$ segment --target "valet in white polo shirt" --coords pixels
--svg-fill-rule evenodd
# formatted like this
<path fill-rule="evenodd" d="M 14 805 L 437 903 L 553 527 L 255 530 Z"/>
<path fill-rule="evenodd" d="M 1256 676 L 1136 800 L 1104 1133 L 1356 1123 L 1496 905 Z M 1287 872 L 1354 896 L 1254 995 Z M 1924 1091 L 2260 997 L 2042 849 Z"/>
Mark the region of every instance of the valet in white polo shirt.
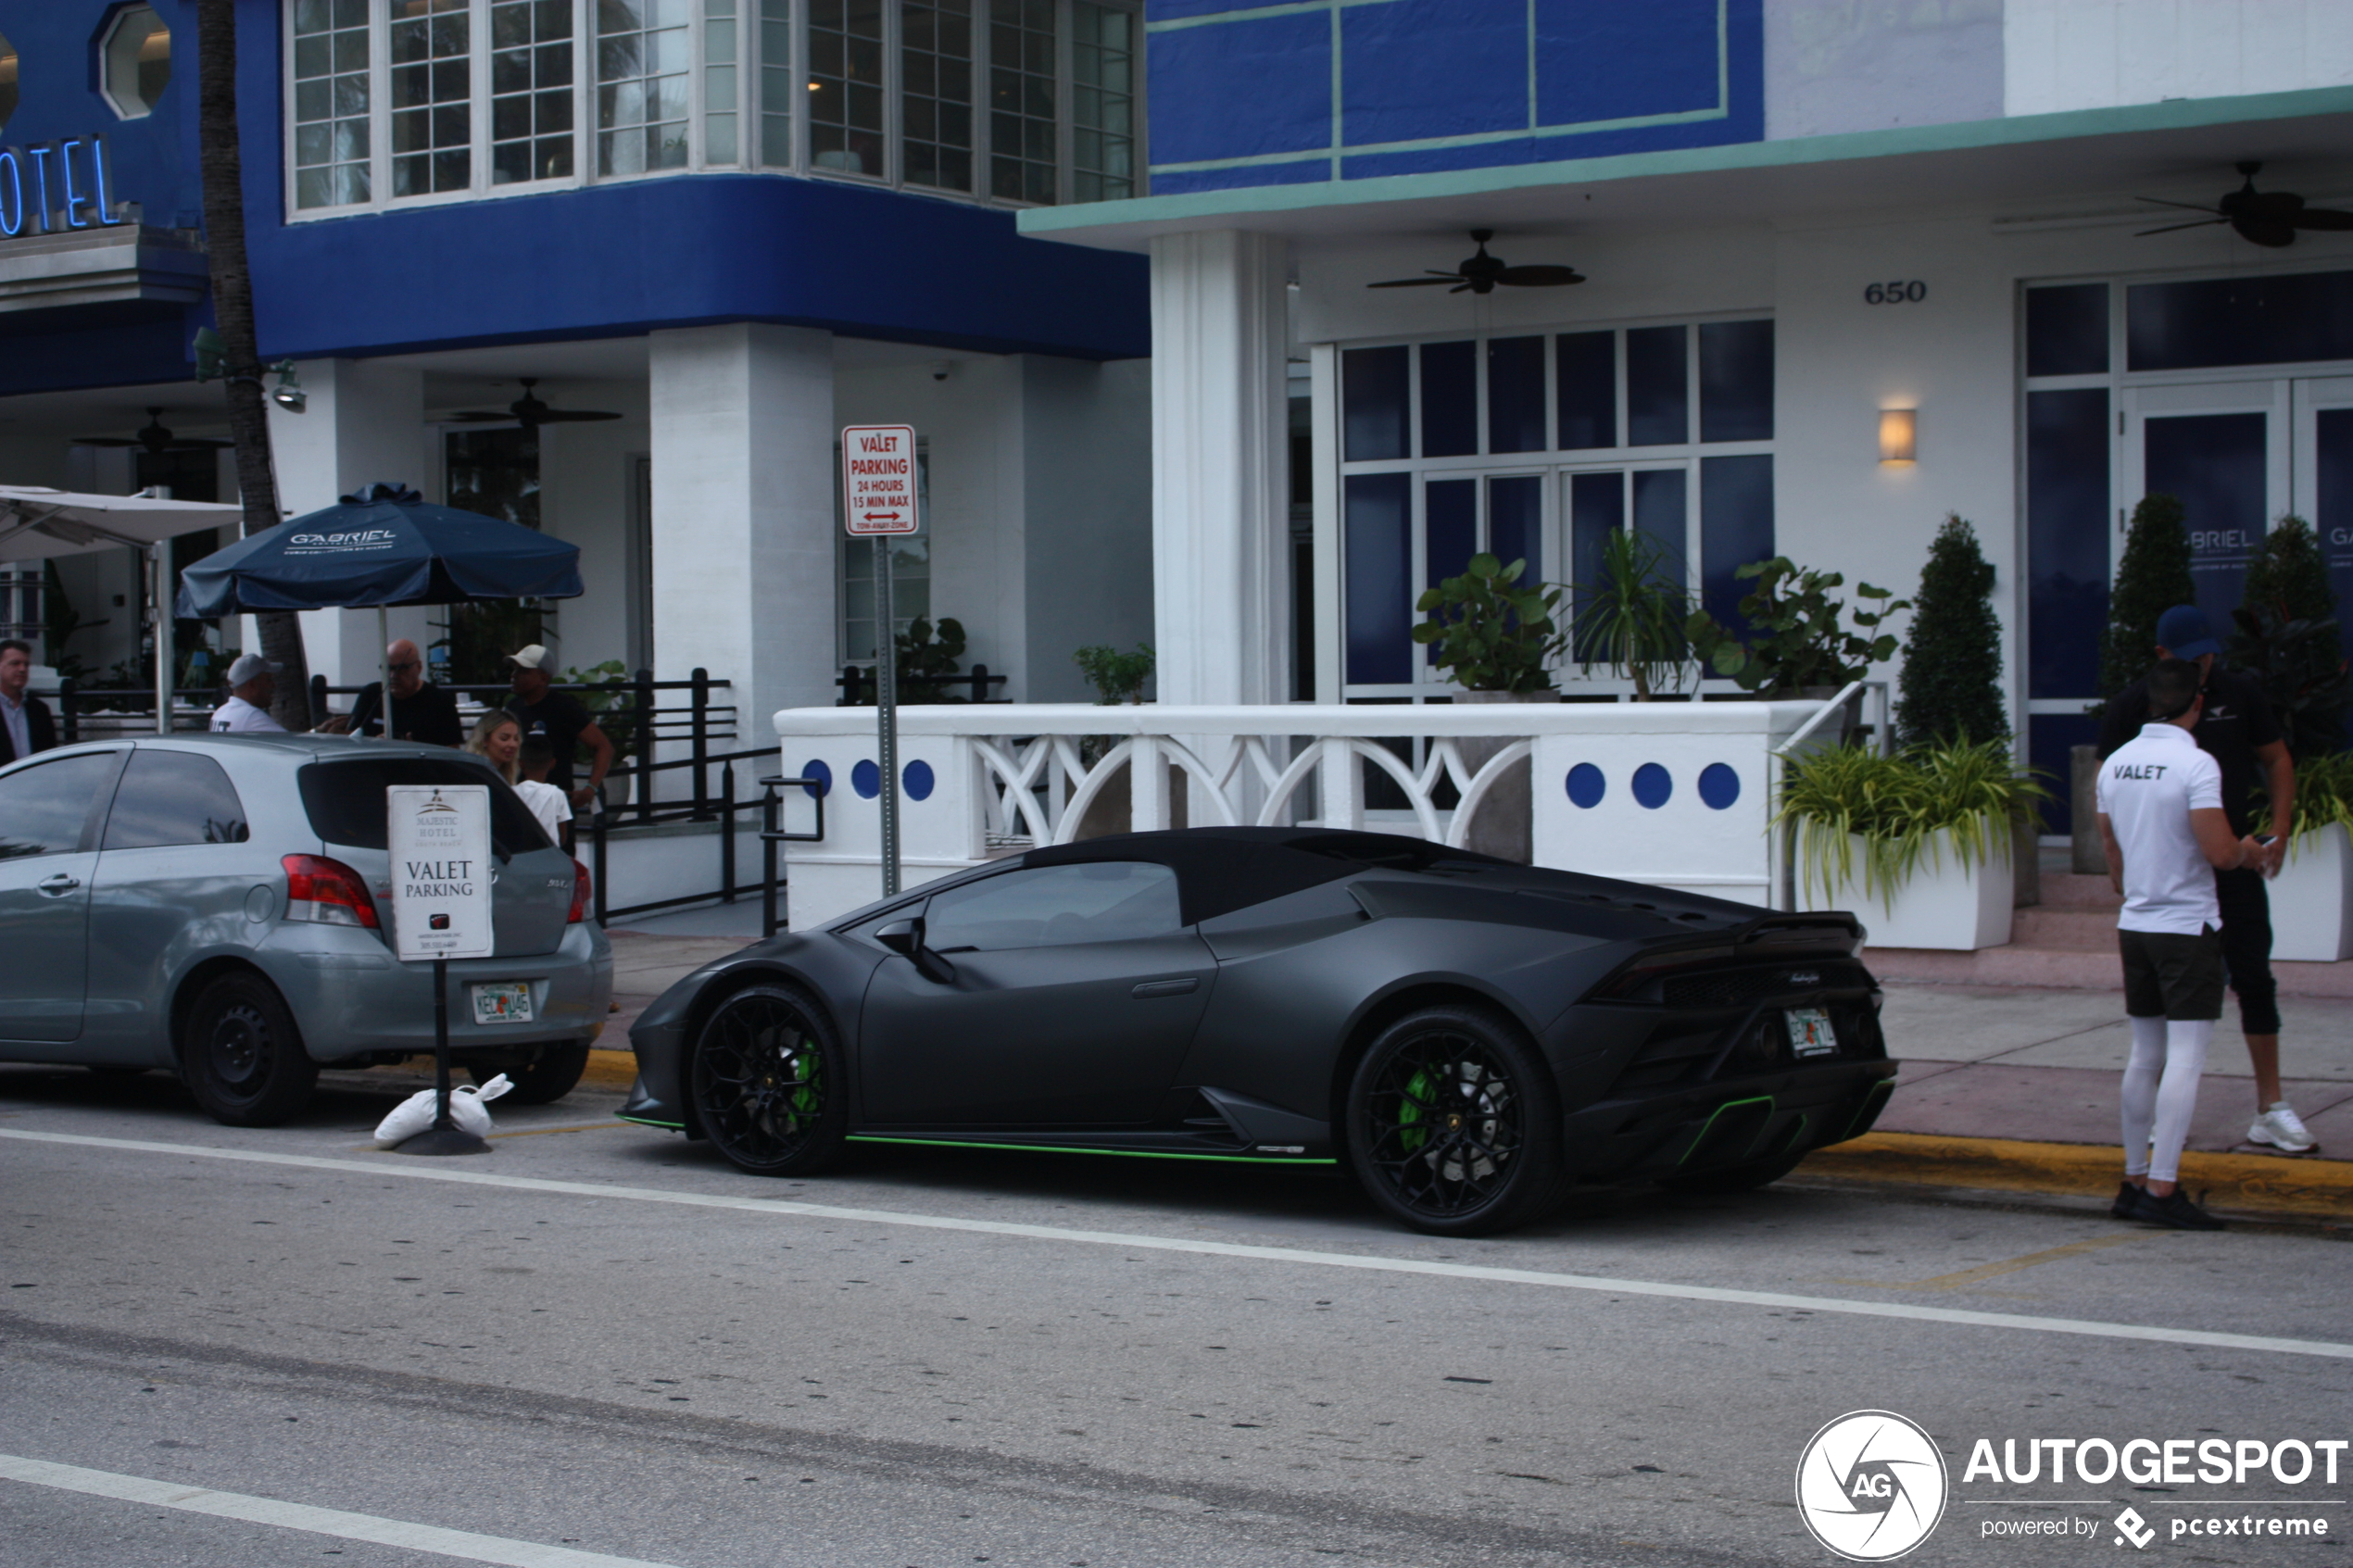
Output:
<path fill-rule="evenodd" d="M 2205 1058 L 2226 986 L 2214 872 L 2260 862 L 2264 850 L 2258 839 L 2234 837 L 2222 805 L 2221 767 L 2192 738 L 2203 705 L 2201 670 L 2189 659 L 2166 659 L 2146 680 L 2148 715 L 2138 736 L 2108 756 L 2097 778 L 2097 811 L 2112 882 L 2125 898 L 2118 922 L 2133 1047 L 2123 1082 L 2121 1118 L 2126 1175 L 2111 1213 L 2180 1229 L 2220 1229 L 2222 1225 L 2177 1187 L 2179 1164 L 2193 1117 Z"/>

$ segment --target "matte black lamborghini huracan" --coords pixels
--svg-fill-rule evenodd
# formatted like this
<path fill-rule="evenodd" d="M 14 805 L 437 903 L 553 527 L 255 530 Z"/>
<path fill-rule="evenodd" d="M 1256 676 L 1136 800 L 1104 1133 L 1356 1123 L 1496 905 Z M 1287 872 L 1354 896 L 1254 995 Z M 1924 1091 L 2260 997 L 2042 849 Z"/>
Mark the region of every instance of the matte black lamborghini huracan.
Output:
<path fill-rule="evenodd" d="M 744 1171 L 776 1175 L 821 1171 L 850 1141 L 937 1143 L 1349 1166 L 1377 1204 L 1405 1224 L 1440 1235 L 1484 1234 L 1540 1216 L 1573 1184 L 1646 1181 L 1714 1191 L 1775 1181 L 1809 1151 L 1867 1131 L 1893 1088 L 1873 981 L 1855 955 L 1862 932 L 1848 914 L 1791 914 L 1485 858 L 1404 837 L 1311 829 L 1209 829 L 1105 837 L 1028 851 L 860 909 L 824 927 L 761 942 L 685 978 L 648 1009 L 631 1031 L 640 1074 L 623 1116 L 707 1138 Z"/>

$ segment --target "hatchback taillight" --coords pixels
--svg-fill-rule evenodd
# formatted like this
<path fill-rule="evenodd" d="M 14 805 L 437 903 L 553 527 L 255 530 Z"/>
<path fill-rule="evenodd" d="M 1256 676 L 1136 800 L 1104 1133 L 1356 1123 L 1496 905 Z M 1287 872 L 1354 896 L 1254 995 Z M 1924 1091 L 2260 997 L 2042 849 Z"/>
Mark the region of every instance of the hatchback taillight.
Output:
<path fill-rule="evenodd" d="M 575 880 L 566 923 L 579 923 L 586 920 L 592 893 L 591 873 L 585 865 L 574 858 Z"/>
<path fill-rule="evenodd" d="M 342 862 L 324 857 L 290 853 L 281 859 L 287 879 L 287 907 L 284 919 L 360 927 L 371 930 L 381 929 L 376 908 L 359 873 Z"/>

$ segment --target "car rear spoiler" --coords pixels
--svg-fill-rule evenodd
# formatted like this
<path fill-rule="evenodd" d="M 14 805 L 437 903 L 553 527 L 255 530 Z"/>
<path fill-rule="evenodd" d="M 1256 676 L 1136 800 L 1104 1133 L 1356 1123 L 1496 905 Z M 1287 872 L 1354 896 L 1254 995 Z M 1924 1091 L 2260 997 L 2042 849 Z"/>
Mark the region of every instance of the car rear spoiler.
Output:
<path fill-rule="evenodd" d="M 1769 960 L 1794 952 L 1831 950 L 1842 956 L 1852 956 L 1864 941 L 1864 928 L 1851 913 L 1834 912 L 1766 915 L 1723 933 L 1668 947 L 1648 947 L 1610 974 L 1587 994 L 1592 999 L 1609 999 L 1631 995 L 1652 981 L 1676 971 L 1712 967 L 1746 960 Z"/>

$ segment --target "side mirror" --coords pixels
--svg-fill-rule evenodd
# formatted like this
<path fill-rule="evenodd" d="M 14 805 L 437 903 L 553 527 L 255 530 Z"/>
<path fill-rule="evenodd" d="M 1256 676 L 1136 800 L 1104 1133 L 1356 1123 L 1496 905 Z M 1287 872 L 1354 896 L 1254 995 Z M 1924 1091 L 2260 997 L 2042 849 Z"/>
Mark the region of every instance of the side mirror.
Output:
<path fill-rule="evenodd" d="M 894 953 L 908 958 L 924 977 L 938 984 L 948 984 L 955 978 L 954 967 L 925 944 L 925 922 L 921 917 L 891 922 L 875 931 L 875 938 Z"/>

